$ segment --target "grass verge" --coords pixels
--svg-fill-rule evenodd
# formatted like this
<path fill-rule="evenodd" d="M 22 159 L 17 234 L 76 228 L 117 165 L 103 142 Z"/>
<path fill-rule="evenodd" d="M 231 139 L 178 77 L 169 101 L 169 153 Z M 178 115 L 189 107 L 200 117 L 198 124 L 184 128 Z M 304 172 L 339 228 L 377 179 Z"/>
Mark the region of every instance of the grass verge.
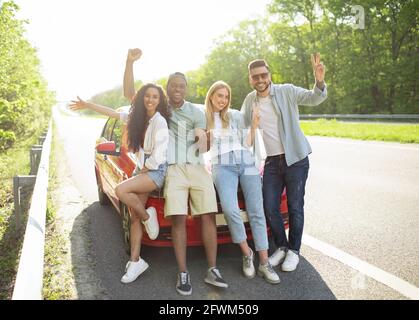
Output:
<path fill-rule="evenodd" d="M 348 138 L 362 140 L 366 140 L 389 141 L 403 143 L 419 143 L 419 124 L 369 123 L 353 123 L 341 122 L 334 120 L 319 119 L 315 121 L 300 121 L 301 127 L 305 135 L 314 136 L 324 136 Z"/>
<path fill-rule="evenodd" d="M 27 220 L 27 212 L 29 208 L 32 191 L 33 187 L 24 187 L 21 191 L 21 226 L 20 230 L 16 230 L 14 211 L 13 194 L 13 177 L 17 175 L 28 175 L 30 172 L 30 155 L 29 151 L 32 145 L 39 143 L 38 137 L 42 134 L 41 130 L 30 137 L 17 142 L 14 147 L 4 152 L 0 153 L 0 276 L 0 300 L 11 299 L 13 292 L 14 284 L 18 266 L 20 254 L 23 242 L 23 237 Z"/>
<path fill-rule="evenodd" d="M 38 143 L 40 133 L 32 138 L 19 142 L 12 148 L 5 152 L 0 154 L 0 275 L 0 300 L 11 300 L 21 252 L 33 187 L 24 187 L 21 192 L 22 204 L 21 229 L 16 232 L 13 199 L 13 176 L 29 174 L 30 170 L 30 160 L 29 151 L 31 146 Z M 44 255 L 44 284 L 43 293 L 44 299 L 52 300 L 73 298 L 73 294 L 71 290 L 71 278 L 61 270 L 67 249 L 65 239 L 58 229 L 55 221 L 56 211 L 51 193 L 57 186 L 57 162 L 54 156 L 62 152 L 62 147 L 57 144 L 54 131 L 52 142 L 49 169 L 49 184 L 48 189 L 46 227 Z"/>

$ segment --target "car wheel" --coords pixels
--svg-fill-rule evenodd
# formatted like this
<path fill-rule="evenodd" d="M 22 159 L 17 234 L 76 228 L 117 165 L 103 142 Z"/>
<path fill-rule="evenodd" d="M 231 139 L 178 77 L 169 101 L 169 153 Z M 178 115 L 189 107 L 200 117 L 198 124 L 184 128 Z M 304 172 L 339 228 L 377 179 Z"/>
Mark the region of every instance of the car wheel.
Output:
<path fill-rule="evenodd" d="M 99 203 L 102 205 L 106 206 L 110 205 L 110 200 L 108 196 L 104 192 L 100 183 L 98 181 L 97 185 L 98 193 Z"/>
<path fill-rule="evenodd" d="M 125 250 L 130 256 L 130 233 L 131 223 L 130 214 L 128 208 L 125 204 L 121 204 L 122 225 L 123 229 L 123 233 Z"/>

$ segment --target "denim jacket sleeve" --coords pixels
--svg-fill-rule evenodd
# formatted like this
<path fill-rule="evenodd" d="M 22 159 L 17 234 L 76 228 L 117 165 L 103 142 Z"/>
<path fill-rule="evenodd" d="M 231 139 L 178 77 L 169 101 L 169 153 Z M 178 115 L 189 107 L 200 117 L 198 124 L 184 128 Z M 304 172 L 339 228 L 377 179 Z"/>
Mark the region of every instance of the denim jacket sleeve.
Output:
<path fill-rule="evenodd" d="M 249 93 L 246 97 L 243 103 L 241 110 L 241 112 L 244 118 L 244 125 L 246 128 L 250 127 L 251 123 L 251 119 L 252 115 L 251 110 L 251 103 L 254 98 L 252 98 L 252 93 Z"/>
<path fill-rule="evenodd" d="M 312 90 L 308 90 L 294 85 L 290 85 L 290 87 L 296 100 L 296 104 L 299 105 L 312 106 L 316 106 L 323 102 L 327 97 L 327 92 L 326 83 L 322 92 L 315 84 Z"/>

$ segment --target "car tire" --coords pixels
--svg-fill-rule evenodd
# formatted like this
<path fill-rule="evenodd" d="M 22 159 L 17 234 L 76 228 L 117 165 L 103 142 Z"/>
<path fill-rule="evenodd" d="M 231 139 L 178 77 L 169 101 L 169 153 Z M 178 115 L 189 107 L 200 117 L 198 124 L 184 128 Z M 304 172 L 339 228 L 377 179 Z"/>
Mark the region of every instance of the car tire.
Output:
<path fill-rule="evenodd" d="M 106 193 L 105 194 L 100 183 L 97 180 L 97 186 L 99 202 L 102 205 L 107 206 L 111 204 L 110 200 Z"/>
<path fill-rule="evenodd" d="M 131 252 L 130 243 L 130 233 L 131 223 L 130 214 L 128 208 L 125 204 L 121 203 L 121 209 L 122 223 L 123 235 L 125 251 L 129 256 Z"/>

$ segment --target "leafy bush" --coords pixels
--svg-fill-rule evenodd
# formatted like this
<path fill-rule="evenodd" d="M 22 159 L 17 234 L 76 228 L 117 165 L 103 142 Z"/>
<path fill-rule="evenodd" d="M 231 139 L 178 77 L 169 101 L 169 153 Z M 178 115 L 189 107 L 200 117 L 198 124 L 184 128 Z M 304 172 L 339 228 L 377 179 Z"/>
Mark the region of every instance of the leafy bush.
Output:
<path fill-rule="evenodd" d="M 5 131 L 1 129 L 0 130 L 0 151 L 4 150 L 12 146 L 15 141 L 16 141 L 16 137 L 14 133 L 9 131 Z"/>
<path fill-rule="evenodd" d="M 15 18 L 15 13 L 20 8 L 12 1 L 7 2 L 3 2 L 0 7 L 0 37 L 1 41 L 0 50 L 0 152 L 12 146 L 14 142 L 38 134 L 46 125 L 50 116 L 52 106 L 55 100 L 53 93 L 48 91 L 46 82 L 40 74 L 39 65 L 40 63 L 36 51 L 23 36 L 25 21 L 20 21 Z"/>

